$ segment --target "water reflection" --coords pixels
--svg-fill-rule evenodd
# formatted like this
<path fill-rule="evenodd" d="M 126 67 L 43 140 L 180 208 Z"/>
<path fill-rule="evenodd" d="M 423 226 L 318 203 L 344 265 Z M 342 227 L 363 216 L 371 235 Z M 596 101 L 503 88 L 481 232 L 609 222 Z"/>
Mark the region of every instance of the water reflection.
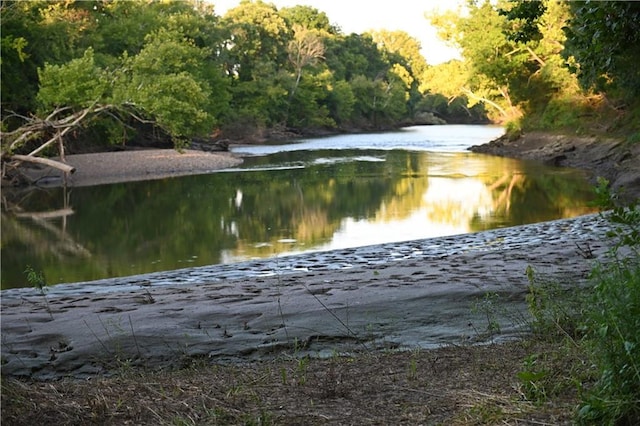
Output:
<path fill-rule="evenodd" d="M 23 272 L 27 264 L 43 271 L 49 283 L 74 282 L 186 267 L 222 263 L 308 251 L 323 250 L 471 232 L 486 229 L 570 217 L 590 212 L 591 190 L 582 173 L 573 170 L 544 167 L 538 164 L 461 152 L 344 149 L 282 152 L 248 158 L 242 169 L 208 175 L 82 188 L 42 190 L 5 197 L 2 216 L 2 288 L 26 286 Z"/>

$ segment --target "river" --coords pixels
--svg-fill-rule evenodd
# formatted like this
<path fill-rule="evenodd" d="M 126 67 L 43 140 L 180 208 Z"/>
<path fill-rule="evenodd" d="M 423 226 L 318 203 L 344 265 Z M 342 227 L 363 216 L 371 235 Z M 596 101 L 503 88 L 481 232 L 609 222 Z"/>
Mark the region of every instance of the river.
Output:
<path fill-rule="evenodd" d="M 469 146 L 487 142 L 503 134 L 500 126 L 415 126 L 398 131 L 372 134 L 345 135 L 299 140 L 291 143 L 232 147 L 232 151 L 246 159 L 241 167 L 202 175 L 68 189 L 37 189 L 19 200 L 24 215 L 2 212 L 2 289 L 31 286 L 23 272 L 29 266 L 43 272 L 48 284 L 80 282 L 198 266 L 234 263 L 249 260 L 459 234 L 577 216 L 594 211 L 589 206 L 593 193 L 584 172 L 467 152 Z M 62 215 L 47 215 L 52 212 L 67 212 Z"/>

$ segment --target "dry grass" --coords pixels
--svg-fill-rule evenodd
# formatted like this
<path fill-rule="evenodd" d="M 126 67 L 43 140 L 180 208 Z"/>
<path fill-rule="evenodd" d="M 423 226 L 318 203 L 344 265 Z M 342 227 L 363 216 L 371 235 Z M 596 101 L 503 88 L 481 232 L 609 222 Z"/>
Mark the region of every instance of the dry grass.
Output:
<path fill-rule="evenodd" d="M 444 424 L 449 425 L 490 424 L 570 424 L 578 397 L 570 379 L 577 376 L 567 348 L 560 343 L 535 341 L 526 341 L 480 347 L 449 347 L 436 350 L 366 354 L 322 360 L 292 357 L 243 365 L 209 365 L 203 360 L 195 360 L 191 367 L 170 371 L 144 371 L 122 368 L 111 377 L 99 377 L 82 381 L 69 379 L 53 382 L 37 382 L 4 378 L 2 385 L 2 424 L 7 426 L 40 424 L 77 425 L 99 424 L 108 425 L 187 425 L 204 424 L 303 425 Z M 545 360 L 536 366 L 547 372 L 534 388 L 524 386 L 518 375 L 527 364 L 530 354 L 539 354 Z"/>

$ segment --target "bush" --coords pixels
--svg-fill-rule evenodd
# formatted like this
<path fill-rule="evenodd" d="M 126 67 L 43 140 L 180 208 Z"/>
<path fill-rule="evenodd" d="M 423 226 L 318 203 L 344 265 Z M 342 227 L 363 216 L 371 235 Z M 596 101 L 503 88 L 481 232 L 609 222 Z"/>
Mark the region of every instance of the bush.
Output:
<path fill-rule="evenodd" d="M 627 206 L 621 206 L 616 195 L 610 192 L 608 180 L 600 179 L 596 192 L 598 205 L 606 212 L 602 213 L 610 225 L 607 235 L 613 242 L 608 257 L 592 268 L 590 279 L 591 285 L 580 291 L 566 291 L 557 277 L 541 277 L 528 267 L 527 274 L 530 284 L 527 299 L 529 310 L 533 317 L 533 331 L 545 336 L 565 336 L 582 353 L 580 362 L 589 364 L 593 370 L 594 386 L 584 386 L 581 378 L 574 378 L 583 396 L 577 419 L 580 424 L 615 425 L 631 425 L 640 424 L 640 209 L 638 200 Z"/>
<path fill-rule="evenodd" d="M 594 287 L 584 307 L 582 323 L 586 334 L 583 342 L 598 372 L 599 380 L 586 396 L 579 412 L 579 420 L 584 423 L 593 424 L 640 424 L 640 262 L 638 254 L 640 247 L 640 207 L 637 201 L 629 206 L 616 206 L 616 196 L 609 191 L 607 181 L 601 178 L 597 191 L 600 203 L 605 208 L 612 209 L 605 214 L 612 226 L 607 236 L 616 240 L 611 251 L 611 262 L 597 265 L 592 272 Z"/>
<path fill-rule="evenodd" d="M 598 370 L 599 380 L 587 396 L 579 412 L 580 420 L 586 423 L 611 424 L 640 424 L 640 263 L 636 262 L 617 262 L 607 266 L 601 266 L 594 271 L 595 285 L 591 299 L 585 314 L 584 323 L 587 334 L 584 342 L 594 364 Z"/>

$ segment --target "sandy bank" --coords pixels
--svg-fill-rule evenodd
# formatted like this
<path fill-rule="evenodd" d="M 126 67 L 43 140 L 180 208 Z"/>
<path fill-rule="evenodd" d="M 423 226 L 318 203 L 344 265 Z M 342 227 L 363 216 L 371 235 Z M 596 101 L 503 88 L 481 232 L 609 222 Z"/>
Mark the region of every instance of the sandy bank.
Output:
<path fill-rule="evenodd" d="M 241 159 L 228 152 L 207 152 L 196 150 L 185 150 L 181 152 L 171 149 L 143 149 L 135 150 L 70 155 L 66 157 L 66 162 L 77 170 L 67 178 L 67 186 L 89 186 L 190 175 L 210 173 L 214 171 L 237 166 L 242 163 Z M 32 179 L 39 179 L 38 183 L 50 186 L 60 186 L 64 183 L 61 172 L 47 168 L 38 168 L 27 171 Z"/>
<path fill-rule="evenodd" d="M 607 225 L 597 216 L 592 215 L 579 218 L 422 241 L 421 248 L 402 258 L 381 262 L 381 245 L 351 250 L 333 258 L 347 262 L 348 254 L 364 260 L 359 265 L 337 268 L 324 257 L 325 264 L 299 269 L 289 266 L 310 261 L 309 257 L 293 256 L 281 259 L 288 266 L 270 274 L 238 277 L 215 274 L 216 267 L 186 269 L 163 274 L 154 274 L 53 288 L 46 298 L 33 289 L 6 290 L 2 295 L 3 374 L 47 378 L 69 375 L 80 377 L 105 372 L 124 361 L 152 367 L 176 365 L 194 357 L 217 361 L 262 359 L 280 354 L 284 350 L 319 356 L 340 352 L 392 348 L 430 348 L 444 344 L 485 341 L 489 338 L 507 339 L 519 336 L 521 323 L 514 319 L 525 312 L 524 301 L 528 284 L 525 272 L 529 265 L 542 274 L 552 275 L 568 288 L 583 284 L 594 260 L 585 258 L 585 252 L 601 259 L 608 246 L 603 236 Z M 514 316 L 499 318 L 501 334 L 488 337 L 486 312 L 472 309 L 487 293 L 501 296 L 491 311 L 500 312 L 505 305 Z M 444 252 L 436 248 L 453 245 L 465 240 L 459 250 Z M 248 267 L 240 263 L 236 269 Z M 270 269 L 265 260 L 264 270 Z"/>

